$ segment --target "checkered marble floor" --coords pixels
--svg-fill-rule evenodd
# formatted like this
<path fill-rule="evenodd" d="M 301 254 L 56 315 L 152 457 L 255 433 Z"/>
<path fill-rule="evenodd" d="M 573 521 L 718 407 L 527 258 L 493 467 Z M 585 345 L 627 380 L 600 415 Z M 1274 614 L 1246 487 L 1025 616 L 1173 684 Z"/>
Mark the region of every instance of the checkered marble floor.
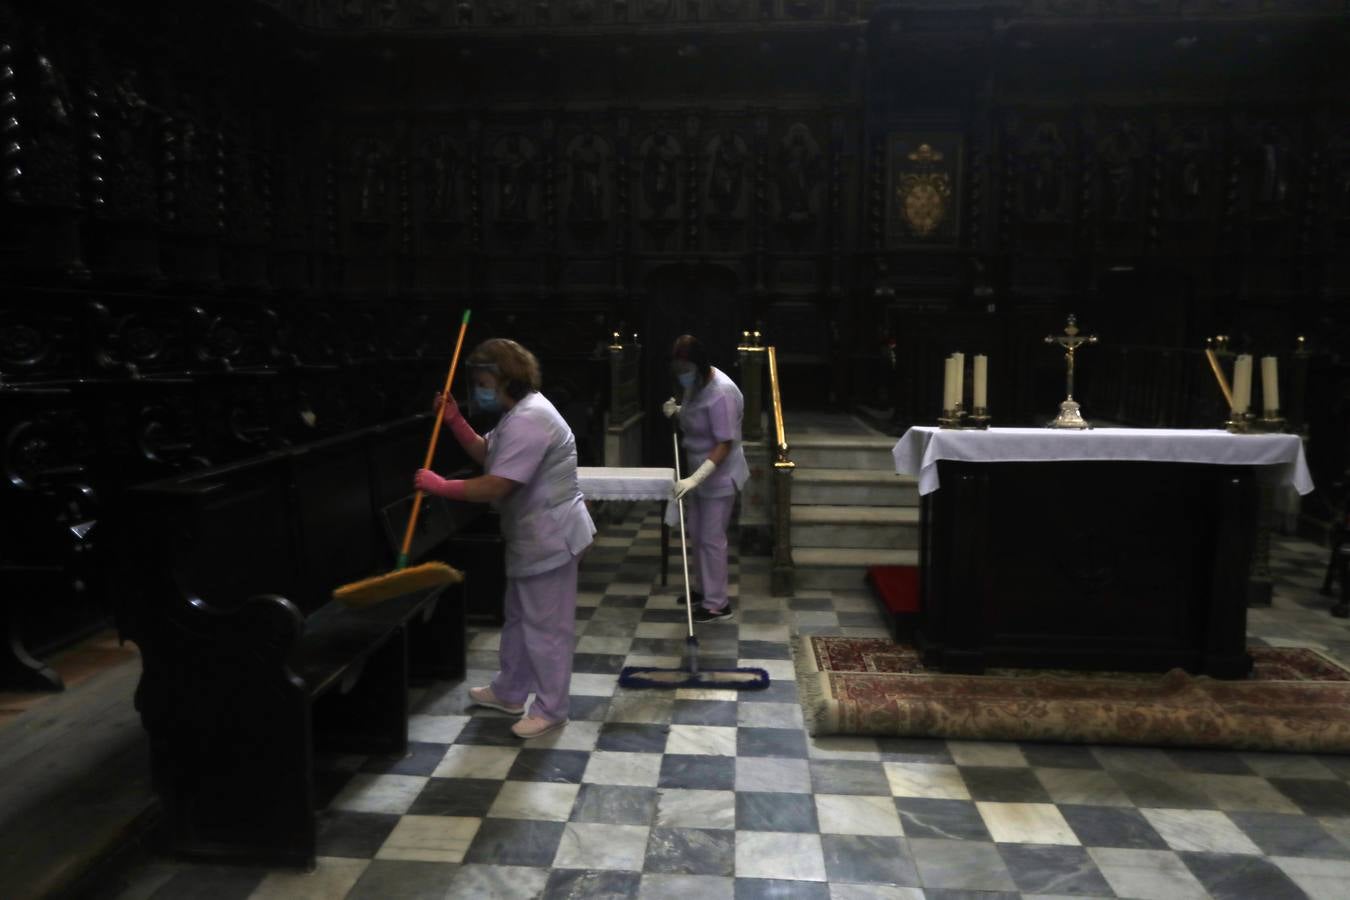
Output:
<path fill-rule="evenodd" d="M 1086 897 L 1182 898 L 1346 898 L 1350 886 L 1350 757 L 901 739 L 811 738 L 803 729 L 788 644 L 794 632 L 885 636 L 872 599 L 855 585 L 783 599 L 769 596 L 767 559 L 734 558 L 736 620 L 699 627 L 704 667 L 763 666 L 774 678 L 770 690 L 742 695 L 714 690 L 616 691 L 617 673 L 624 664 L 680 666 L 685 626 L 675 587 L 653 587 L 659 554 L 659 521 L 637 517 L 605 527 L 582 567 L 572 722 L 561 732 L 525 744 L 510 736 L 511 717 L 467 706 L 466 689 L 489 680 L 496 663 L 497 631 L 472 634 L 470 676 L 464 684 L 434 683 L 416 691 L 408 757 L 325 759 L 319 869 L 305 874 L 149 860 L 134 868 L 108 897 L 310 898 L 831 898 L 835 900 Z M 1254 640 L 1318 646 L 1350 662 L 1350 628 L 1327 615 L 1328 600 L 1317 595 L 1324 553 L 1312 544 L 1278 540 L 1272 552 L 1277 589 L 1272 608 L 1251 612 Z"/>

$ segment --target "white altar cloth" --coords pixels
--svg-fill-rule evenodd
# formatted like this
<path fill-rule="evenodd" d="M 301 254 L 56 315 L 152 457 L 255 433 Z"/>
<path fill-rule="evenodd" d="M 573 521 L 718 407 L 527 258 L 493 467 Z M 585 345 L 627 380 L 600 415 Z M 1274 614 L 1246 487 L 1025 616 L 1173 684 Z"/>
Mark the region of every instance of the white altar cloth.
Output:
<path fill-rule="evenodd" d="M 669 500 L 674 480 L 674 468 L 578 467 L 578 479 L 580 491 L 587 500 L 641 501 L 648 500 Z"/>
<path fill-rule="evenodd" d="M 910 427 L 892 450 L 897 473 L 919 477 L 919 493 L 923 496 L 939 489 L 938 461 L 995 462 L 1129 461 L 1267 466 L 1267 476 L 1279 483 L 1293 486 L 1302 495 L 1314 489 L 1299 436 L 1287 434 L 1233 434 L 1220 430 L 1102 428 L 1080 431 L 1040 428 L 992 428 L 984 431 L 943 429 L 933 426 Z"/>

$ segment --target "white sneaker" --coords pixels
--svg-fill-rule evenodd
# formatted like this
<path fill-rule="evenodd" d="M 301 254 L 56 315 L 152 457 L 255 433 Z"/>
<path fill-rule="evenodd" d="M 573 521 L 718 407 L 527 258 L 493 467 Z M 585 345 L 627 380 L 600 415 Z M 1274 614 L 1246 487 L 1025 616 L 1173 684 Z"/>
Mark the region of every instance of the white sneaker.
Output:
<path fill-rule="evenodd" d="M 524 739 L 530 739 L 540 737 L 564 726 L 568 720 L 564 719 L 553 721 L 534 716 L 526 716 L 512 726 L 512 732 L 517 736 Z"/>
<path fill-rule="evenodd" d="M 502 701 L 493 693 L 490 686 L 472 687 L 468 692 L 470 698 L 476 705 L 494 709 L 513 715 L 518 715 L 524 712 L 524 706 L 513 706 Z"/>

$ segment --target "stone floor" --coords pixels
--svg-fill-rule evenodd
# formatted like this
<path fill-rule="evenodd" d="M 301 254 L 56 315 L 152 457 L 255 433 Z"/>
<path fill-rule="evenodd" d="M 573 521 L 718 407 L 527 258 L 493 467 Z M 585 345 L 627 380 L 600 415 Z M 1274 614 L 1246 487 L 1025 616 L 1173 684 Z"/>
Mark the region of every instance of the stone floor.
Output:
<path fill-rule="evenodd" d="M 468 682 L 428 684 L 417 689 L 410 752 L 401 759 L 346 757 L 325 759 L 319 866 L 313 873 L 187 864 L 151 855 L 102 886 L 101 898 L 602 898 L 832 898 L 836 900 L 1089 897 L 1178 898 L 1346 898 L 1350 890 L 1350 757 L 900 739 L 812 738 L 803 730 L 788 642 L 796 632 L 884 636 L 873 600 L 854 583 L 786 598 L 769 596 L 766 558 L 734 559 L 736 619 L 699 627 L 704 667 L 754 665 L 769 670 L 774 684 L 762 694 L 701 690 L 631 692 L 615 689 L 623 664 L 680 666 L 684 624 L 674 588 L 655 587 L 659 520 L 652 514 L 607 525 L 582 567 L 572 722 L 560 733 L 524 744 L 509 735 L 510 718 L 466 705 L 466 686 L 486 682 L 496 664 L 496 631 L 474 632 Z M 1308 543 L 1280 540 L 1274 546 L 1275 603 L 1250 615 L 1253 642 L 1315 646 L 1350 664 L 1350 625 L 1327 616 L 1328 600 L 1316 594 L 1324 552 Z"/>

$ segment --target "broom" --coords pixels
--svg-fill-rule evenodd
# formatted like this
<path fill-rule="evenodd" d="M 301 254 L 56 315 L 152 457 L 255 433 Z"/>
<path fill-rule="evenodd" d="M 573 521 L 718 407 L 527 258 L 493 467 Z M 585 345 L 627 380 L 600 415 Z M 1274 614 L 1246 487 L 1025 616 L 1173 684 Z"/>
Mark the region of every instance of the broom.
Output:
<path fill-rule="evenodd" d="M 625 667 L 620 673 L 619 686 L 629 688 L 716 688 L 742 690 L 755 690 L 768 688 L 770 675 L 762 668 L 745 668 L 700 671 L 698 662 L 699 646 L 694 630 L 683 502 L 680 497 L 676 502 L 678 507 L 688 629 L 687 644 L 687 668 L 674 670 L 648 667 Z M 675 481 L 680 479 L 679 446 L 678 437 L 672 432 L 675 454 Z"/>
<path fill-rule="evenodd" d="M 408 560 L 412 541 L 424 494 L 417 490 L 394 571 L 341 586 L 333 590 L 333 598 L 349 607 L 366 607 L 384 600 L 432 587 L 462 582 L 464 574 L 442 562 L 429 562 L 408 568 Z M 423 468 L 430 468 L 433 461 L 463 342 L 470 316 L 470 310 L 465 310 L 442 395 L 443 400 L 438 409 Z"/>

